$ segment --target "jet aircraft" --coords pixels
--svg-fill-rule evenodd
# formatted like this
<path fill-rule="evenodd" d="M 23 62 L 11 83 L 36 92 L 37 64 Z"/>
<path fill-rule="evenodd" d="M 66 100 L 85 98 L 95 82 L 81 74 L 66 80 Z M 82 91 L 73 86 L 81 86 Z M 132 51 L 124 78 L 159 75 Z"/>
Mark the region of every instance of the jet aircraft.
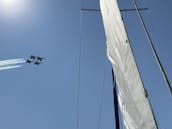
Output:
<path fill-rule="evenodd" d="M 33 63 L 35 65 L 40 65 L 42 62 L 44 58 L 45 60 L 45 58 L 38 56 L 31 55 L 29 58 L 29 59 L 26 60 L 26 63 L 30 64 Z"/>
<path fill-rule="evenodd" d="M 38 57 L 32 55 L 31 54 L 30 59 L 34 59 L 33 60 L 37 58 Z"/>
<path fill-rule="evenodd" d="M 42 64 L 42 60 L 45 59 L 45 58 L 38 56 L 31 55 L 29 58 L 30 59 L 25 60 L 27 61 L 25 62 L 30 64 L 33 63 L 35 65 L 40 65 L 41 62 Z"/>
<path fill-rule="evenodd" d="M 26 63 L 30 63 L 28 64 L 32 63 L 32 60 L 27 59 L 26 62 Z"/>
<path fill-rule="evenodd" d="M 41 62 L 36 61 L 35 63 L 34 61 L 34 64 L 39 66 L 41 64 L 39 63 L 43 63 Z"/>
<path fill-rule="evenodd" d="M 40 61 L 42 61 L 44 58 L 45 60 L 45 58 L 37 56 L 37 60 Z"/>

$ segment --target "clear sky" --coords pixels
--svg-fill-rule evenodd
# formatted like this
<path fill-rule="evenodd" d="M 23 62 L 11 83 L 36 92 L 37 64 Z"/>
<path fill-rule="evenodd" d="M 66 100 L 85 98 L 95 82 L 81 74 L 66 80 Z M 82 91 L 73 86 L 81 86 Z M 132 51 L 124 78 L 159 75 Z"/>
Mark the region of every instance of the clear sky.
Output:
<path fill-rule="evenodd" d="M 0 128 L 5 129 L 76 129 L 77 91 L 80 77 L 79 119 L 79 129 L 98 129 L 99 124 L 99 116 L 102 92 L 103 91 L 102 109 L 100 123 L 100 129 L 115 129 L 113 106 L 111 67 L 106 56 L 105 39 L 101 16 L 99 12 L 84 12 L 82 15 L 82 26 L 80 26 L 80 8 L 99 8 L 99 0 L 19 0 L 1 0 L 0 7 L 0 60 L 19 58 L 26 58 L 33 54 L 45 57 L 47 59 L 39 67 L 26 64 L 21 68 L 4 71 L 0 71 L 0 79 L 1 83 L 0 88 Z M 149 95 L 158 124 L 160 129 L 171 129 L 172 125 L 172 97 L 169 93 L 156 64 L 141 27 L 136 13 L 127 12 L 122 14 L 124 18 L 134 52 L 144 83 Z M 143 12 L 144 18 L 149 29 L 156 48 L 169 77 L 172 83 L 172 74 L 171 70 L 172 62 L 171 58 L 172 52 L 171 37 L 172 31 L 171 0 L 162 1 L 150 0 L 146 0 L 143 2 L 139 2 L 139 6 L 149 7 L 150 11 Z M 120 9 L 133 7 L 131 0 L 119 0 Z M 80 71 L 79 68 L 79 61 L 80 63 Z M 79 54 L 81 49 L 81 55 Z"/>

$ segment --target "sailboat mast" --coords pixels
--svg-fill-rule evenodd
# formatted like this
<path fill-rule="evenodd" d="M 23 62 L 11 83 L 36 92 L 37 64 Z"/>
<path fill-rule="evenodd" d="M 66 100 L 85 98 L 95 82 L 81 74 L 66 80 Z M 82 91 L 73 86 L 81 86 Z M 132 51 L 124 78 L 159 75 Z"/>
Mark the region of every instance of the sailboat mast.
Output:
<path fill-rule="evenodd" d="M 119 116 L 118 102 L 117 94 L 117 90 L 116 86 L 117 88 L 116 84 L 116 80 L 114 76 L 114 72 L 112 68 L 112 73 L 113 85 L 114 85 L 113 89 L 114 101 L 114 109 L 115 119 L 116 125 L 116 129 L 120 129 Z"/>
<path fill-rule="evenodd" d="M 136 0 L 133 0 L 134 5 L 138 15 L 141 23 L 145 32 L 147 38 L 153 53 L 157 63 L 164 79 L 171 94 L 172 94 L 172 88 L 169 80 L 164 68 L 163 67 L 163 66 L 157 53 L 152 40 L 148 30 L 142 16 L 137 4 Z"/>

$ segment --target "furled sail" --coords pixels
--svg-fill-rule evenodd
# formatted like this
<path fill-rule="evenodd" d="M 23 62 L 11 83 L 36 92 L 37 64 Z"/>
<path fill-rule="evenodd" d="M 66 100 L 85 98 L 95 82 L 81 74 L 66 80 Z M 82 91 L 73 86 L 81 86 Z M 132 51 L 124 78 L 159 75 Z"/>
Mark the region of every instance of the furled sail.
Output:
<path fill-rule="evenodd" d="M 118 98 L 119 104 L 122 114 L 124 124 L 126 129 L 156 129 L 158 128 L 148 99 L 147 94 L 145 90 L 137 68 L 133 54 L 129 42 L 123 21 L 120 12 L 118 5 L 117 0 L 100 0 L 100 6 L 104 25 L 107 42 L 107 55 L 109 59 L 112 64 L 118 87 L 119 92 L 118 94 Z"/>

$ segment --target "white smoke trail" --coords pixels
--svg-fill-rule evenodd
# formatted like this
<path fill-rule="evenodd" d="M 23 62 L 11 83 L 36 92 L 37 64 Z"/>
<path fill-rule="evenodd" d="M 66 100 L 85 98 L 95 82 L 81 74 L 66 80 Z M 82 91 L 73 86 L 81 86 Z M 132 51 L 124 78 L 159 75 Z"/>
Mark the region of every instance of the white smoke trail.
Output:
<path fill-rule="evenodd" d="M 26 60 L 21 58 L 22 59 L 14 59 L 8 60 L 0 61 L 0 67 L 6 67 L 8 65 L 12 65 L 24 63 L 26 62 Z"/>
<path fill-rule="evenodd" d="M 1 62 L 9 62 L 14 61 L 25 60 L 22 58 L 18 58 L 20 59 L 16 59 L 4 60 L 0 61 Z"/>
<path fill-rule="evenodd" d="M 17 68 L 23 66 L 21 65 L 17 65 L 20 64 L 24 63 L 27 61 L 25 59 L 19 58 L 21 59 L 16 59 L 6 60 L 0 61 L 0 71 L 4 70 Z"/>
<path fill-rule="evenodd" d="M 22 67 L 22 65 L 14 65 L 16 66 L 12 66 L 0 67 L 0 71 L 10 69 Z"/>

